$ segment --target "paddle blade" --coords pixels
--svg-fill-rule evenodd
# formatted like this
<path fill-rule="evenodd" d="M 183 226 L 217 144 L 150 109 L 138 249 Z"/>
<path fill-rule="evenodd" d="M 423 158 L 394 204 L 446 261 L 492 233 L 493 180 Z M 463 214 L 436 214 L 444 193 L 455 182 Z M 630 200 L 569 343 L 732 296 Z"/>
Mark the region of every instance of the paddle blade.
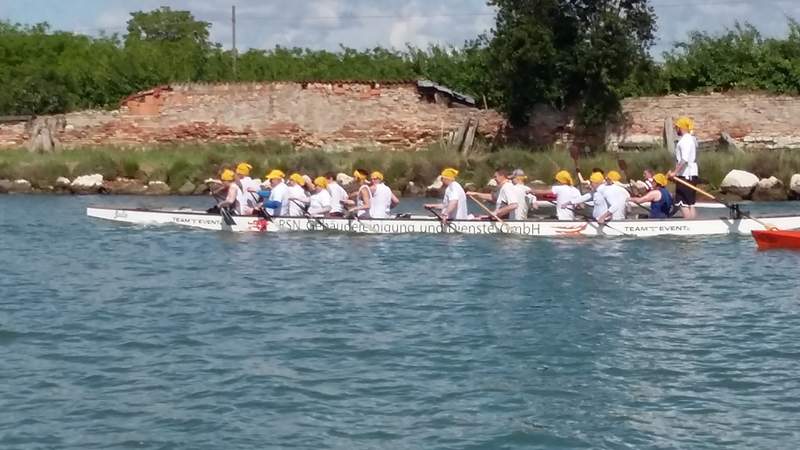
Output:
<path fill-rule="evenodd" d="M 628 168 L 626 161 L 623 159 L 619 158 L 617 162 L 619 167 L 622 172 L 627 172 Z"/>
<path fill-rule="evenodd" d="M 571 159 L 575 162 L 575 163 L 577 167 L 577 162 L 580 157 L 580 150 L 576 145 L 572 145 L 574 146 L 571 146 L 569 151 Z"/>

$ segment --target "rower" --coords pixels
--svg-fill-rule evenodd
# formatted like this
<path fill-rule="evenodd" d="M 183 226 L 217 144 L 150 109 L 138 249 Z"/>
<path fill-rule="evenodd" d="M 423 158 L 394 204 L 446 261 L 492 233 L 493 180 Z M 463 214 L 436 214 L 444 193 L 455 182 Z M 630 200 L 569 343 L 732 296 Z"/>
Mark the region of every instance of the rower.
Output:
<path fill-rule="evenodd" d="M 359 185 L 358 189 L 350 197 L 355 198 L 355 201 L 348 199 L 347 203 L 351 206 L 355 205 L 348 210 L 348 215 L 354 215 L 357 217 L 361 217 L 366 215 L 371 207 L 373 192 L 371 188 L 371 184 L 368 178 L 368 172 L 363 169 L 357 169 L 353 171 L 353 176 Z"/>
<path fill-rule="evenodd" d="M 516 219 L 514 214 L 517 209 L 518 205 L 516 200 L 517 196 L 513 185 L 509 179 L 507 171 L 501 169 L 497 169 L 494 174 L 494 179 L 497 184 L 497 196 L 495 209 L 492 214 L 492 218 L 508 219 L 512 220 Z M 467 195 L 489 201 L 493 199 L 492 193 L 484 193 L 469 191 Z"/>
<path fill-rule="evenodd" d="M 556 212 L 558 220 L 565 221 L 571 221 L 575 219 L 575 214 L 574 210 L 570 205 L 574 203 L 579 203 L 581 196 L 580 191 L 574 186 L 574 182 L 569 172 L 565 170 L 561 170 L 554 177 L 557 184 L 553 185 L 550 189 L 544 190 L 533 190 L 534 194 L 541 197 L 555 194 Z"/>
<path fill-rule="evenodd" d="M 527 219 L 532 204 L 535 210 L 536 207 L 536 198 L 531 189 L 526 183 L 528 178 L 522 169 L 517 169 L 512 172 L 512 181 L 516 196 L 517 208 L 514 215 L 517 220 L 523 220 Z"/>
<path fill-rule="evenodd" d="M 239 215 L 239 205 L 238 201 L 241 191 L 235 180 L 236 177 L 234 172 L 229 169 L 225 169 L 220 175 L 220 179 L 225 189 L 227 189 L 227 193 L 224 199 L 216 205 L 219 210 L 227 209 Z"/>
<path fill-rule="evenodd" d="M 328 214 L 332 209 L 331 199 L 332 199 L 331 195 L 327 189 L 328 187 L 328 182 L 326 177 L 319 176 L 313 181 L 313 187 L 314 191 L 309 200 L 308 214 L 315 216 L 322 216 Z"/>
<path fill-rule="evenodd" d="M 608 173 L 605 179 L 605 183 L 602 187 L 602 195 L 606 205 L 606 210 L 601 216 L 595 216 L 598 222 L 602 224 L 612 220 L 625 220 L 626 216 L 628 202 L 630 198 L 630 194 L 626 188 L 620 183 L 621 177 L 619 173 L 613 170 Z"/>
<path fill-rule="evenodd" d="M 235 173 L 235 182 L 239 188 L 238 201 L 239 206 L 238 209 L 237 214 L 242 215 L 249 215 L 253 213 L 253 209 L 257 206 L 257 202 L 250 192 L 257 191 L 258 184 L 250 177 L 250 172 L 253 167 L 249 164 L 245 162 L 241 162 L 236 166 Z"/>
<path fill-rule="evenodd" d="M 441 209 L 442 221 L 453 220 L 466 220 L 468 217 L 468 208 L 466 195 L 464 189 L 455 179 L 458 175 L 459 171 L 452 168 L 446 168 L 441 173 L 441 182 L 446 187 L 442 203 L 438 204 L 426 204 L 425 209 Z"/>
<path fill-rule="evenodd" d="M 348 194 L 341 185 L 340 186 L 336 179 L 336 174 L 330 172 L 326 174 L 327 189 L 331 197 L 331 211 L 327 214 L 331 217 L 343 217 L 344 215 L 345 204 L 348 198 Z"/>
<path fill-rule="evenodd" d="M 382 218 L 388 218 L 390 214 L 391 209 L 399 204 L 399 200 L 391 190 L 384 182 L 384 176 L 380 171 L 375 171 L 370 175 L 371 183 L 372 197 L 369 210 L 368 209 L 369 218 L 377 219 Z"/>
<path fill-rule="evenodd" d="M 306 194 L 305 187 L 306 181 L 303 176 L 298 173 L 292 173 L 289 177 L 287 196 L 288 210 L 288 216 L 295 217 L 304 215 L 304 209 L 302 205 L 309 202 L 309 198 Z"/>
<path fill-rule="evenodd" d="M 696 161 L 697 143 L 696 138 L 692 135 L 694 124 L 690 118 L 684 116 L 676 120 L 674 124 L 676 132 L 680 137 L 675 149 L 675 155 L 677 162 L 675 168 L 667 174 L 668 178 L 678 177 L 692 185 L 698 184 L 698 166 Z M 695 207 L 696 199 L 696 191 L 688 186 L 678 183 L 676 187 L 675 198 L 676 205 L 679 206 L 683 217 L 688 219 L 692 219 L 696 217 L 696 211 Z"/>
<path fill-rule="evenodd" d="M 275 169 L 265 175 L 265 180 L 264 184 L 268 184 L 271 189 L 268 194 L 267 198 L 264 202 L 264 207 L 267 208 L 267 213 L 273 216 L 284 216 L 288 215 L 288 187 L 284 181 L 285 175 L 281 170 Z M 262 192 L 258 193 L 263 196 L 266 192 Z"/>
<path fill-rule="evenodd" d="M 671 213 L 673 199 L 671 194 L 667 188 L 668 180 L 664 174 L 659 173 L 653 176 L 654 188 L 643 196 L 637 197 L 633 197 L 629 200 L 638 204 L 650 202 L 650 211 L 649 218 L 658 219 L 669 218 Z"/>

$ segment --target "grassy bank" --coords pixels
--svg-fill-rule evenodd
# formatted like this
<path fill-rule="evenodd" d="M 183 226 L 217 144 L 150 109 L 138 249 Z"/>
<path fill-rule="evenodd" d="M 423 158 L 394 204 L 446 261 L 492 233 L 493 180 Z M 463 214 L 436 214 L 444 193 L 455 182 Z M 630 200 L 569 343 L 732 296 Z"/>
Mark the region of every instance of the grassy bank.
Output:
<path fill-rule="evenodd" d="M 491 152 L 477 152 L 467 157 L 446 149 L 435 147 L 415 152 L 372 151 L 366 150 L 338 153 L 305 150 L 297 151 L 286 145 L 273 142 L 248 145 L 175 145 L 136 149 L 107 148 L 75 149 L 47 155 L 32 154 L 22 150 L 0 150 L 0 179 L 26 179 L 36 187 L 52 186 L 58 176 L 72 178 L 82 175 L 101 173 L 107 180 L 119 177 L 151 181 L 164 181 L 176 190 L 187 181 L 196 183 L 217 175 L 222 168 L 229 167 L 240 161 L 247 161 L 254 166 L 255 175 L 261 177 L 268 169 L 277 168 L 315 175 L 330 171 L 351 173 L 356 167 L 382 171 L 393 188 L 404 190 L 410 180 L 418 185 L 428 185 L 445 166 L 460 168 L 462 181 L 481 185 L 487 181 L 496 167 L 521 168 L 532 178 L 549 182 L 557 170 L 574 168 L 568 152 L 552 149 L 537 150 L 510 147 Z M 748 153 L 703 152 L 700 157 L 701 176 L 713 187 L 717 187 L 730 169 L 748 170 L 762 177 L 775 176 L 788 184 L 791 174 L 800 173 L 800 152 L 789 149 Z M 621 154 L 628 164 L 630 178 L 640 178 L 643 169 L 667 170 L 673 166 L 672 158 L 665 150 Z M 607 170 L 616 169 L 619 153 L 599 153 L 582 157 L 579 164 L 585 174 L 595 167 Z"/>

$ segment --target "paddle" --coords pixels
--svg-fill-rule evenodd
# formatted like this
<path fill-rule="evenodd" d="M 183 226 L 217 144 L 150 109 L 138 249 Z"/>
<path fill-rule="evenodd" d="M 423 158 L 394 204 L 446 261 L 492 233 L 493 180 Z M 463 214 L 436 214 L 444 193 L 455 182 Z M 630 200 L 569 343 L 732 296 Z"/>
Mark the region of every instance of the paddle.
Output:
<path fill-rule="evenodd" d="M 609 223 L 600 224 L 594 218 L 587 215 L 581 211 L 576 209 L 573 207 L 565 206 L 566 209 L 571 210 L 575 214 L 581 217 L 585 220 L 590 223 L 597 223 L 601 227 L 605 226 L 625 236 L 632 236 L 632 235 L 614 227 L 608 224 Z M 557 206 L 557 203 L 550 201 L 555 205 Z"/>
<path fill-rule="evenodd" d="M 436 212 L 434 208 L 426 207 L 425 208 L 425 209 L 432 213 L 441 223 L 445 224 L 455 233 L 460 233 L 454 226 L 453 224 L 446 220 L 443 216 Z M 442 228 L 442 232 L 444 232 L 444 228 Z"/>
<path fill-rule="evenodd" d="M 491 217 L 502 225 L 505 225 L 505 222 L 497 216 L 488 208 L 480 201 L 477 199 L 472 195 L 467 196 L 471 199 L 481 207 L 484 211 L 488 213 L 490 217 Z"/>
<path fill-rule="evenodd" d="M 583 188 L 584 180 L 580 171 L 578 161 L 580 157 L 580 151 L 577 146 L 572 146 L 570 149 L 570 156 L 572 159 L 574 164 L 574 168 L 579 181 L 579 190 L 582 194 L 582 186 Z"/>
<path fill-rule="evenodd" d="M 325 231 L 330 231 L 329 227 L 324 224 L 318 217 L 315 217 L 308 213 L 307 206 L 301 202 L 295 199 L 290 199 L 290 201 L 294 202 L 302 211 L 305 218 L 315 220 L 317 224 L 319 224 Z"/>
<path fill-rule="evenodd" d="M 222 217 L 224 223 L 227 225 L 232 227 L 236 225 L 236 223 L 232 216 L 230 211 L 228 207 L 220 207 L 219 210 Z"/>
<path fill-rule="evenodd" d="M 678 177 L 673 177 L 672 180 L 689 188 L 706 197 L 724 205 L 732 211 L 758 223 L 768 230 L 778 230 L 778 228 L 771 224 L 769 224 L 749 215 L 748 213 L 742 212 L 739 210 L 738 206 L 730 204 L 705 191 Z"/>

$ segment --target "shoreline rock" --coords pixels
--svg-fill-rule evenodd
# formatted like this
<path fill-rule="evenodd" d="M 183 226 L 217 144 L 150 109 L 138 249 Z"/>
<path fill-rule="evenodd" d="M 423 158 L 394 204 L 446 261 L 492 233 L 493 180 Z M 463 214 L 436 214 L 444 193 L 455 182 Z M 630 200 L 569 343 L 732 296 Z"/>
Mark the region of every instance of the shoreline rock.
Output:
<path fill-rule="evenodd" d="M 732 194 L 749 200 L 754 193 L 760 181 L 756 175 L 745 171 L 735 169 L 730 171 L 724 178 L 720 185 L 720 191 L 725 194 Z"/>
<path fill-rule="evenodd" d="M 763 179 L 759 181 L 751 197 L 752 200 L 757 201 L 778 201 L 787 200 L 788 196 L 785 188 L 783 182 L 776 177 L 772 176 L 772 177 Z"/>
<path fill-rule="evenodd" d="M 91 175 L 85 175 L 75 178 L 70 185 L 71 192 L 75 194 L 82 195 L 96 194 L 100 193 L 103 187 L 103 175 L 99 174 L 95 174 Z"/>

